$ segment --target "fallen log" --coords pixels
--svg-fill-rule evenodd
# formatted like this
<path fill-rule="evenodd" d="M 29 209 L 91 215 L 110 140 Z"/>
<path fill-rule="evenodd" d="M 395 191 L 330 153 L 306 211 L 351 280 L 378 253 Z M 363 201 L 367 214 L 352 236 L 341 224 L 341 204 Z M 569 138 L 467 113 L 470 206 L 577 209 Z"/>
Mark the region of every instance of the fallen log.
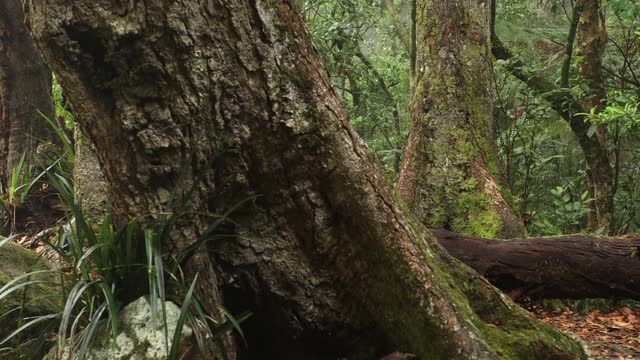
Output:
<path fill-rule="evenodd" d="M 528 297 L 533 299 L 546 298 L 619 298 L 640 299 L 640 258 L 638 252 L 640 245 L 640 235 L 629 235 L 622 237 L 604 237 L 588 235 L 569 235 L 565 236 L 503 240 L 478 238 L 459 235 L 445 230 L 430 229 L 438 241 L 449 253 L 477 271 L 485 277 L 495 286 L 514 298 Z"/>

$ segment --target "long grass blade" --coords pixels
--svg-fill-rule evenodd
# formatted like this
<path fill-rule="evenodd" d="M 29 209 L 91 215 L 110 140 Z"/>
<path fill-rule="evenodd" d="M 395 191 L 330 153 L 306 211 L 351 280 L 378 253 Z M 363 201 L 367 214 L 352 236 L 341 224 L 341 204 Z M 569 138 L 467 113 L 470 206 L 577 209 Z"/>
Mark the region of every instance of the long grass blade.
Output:
<path fill-rule="evenodd" d="M 6 337 L 0 342 L 0 346 L 6 343 L 20 333 L 25 330 L 41 322 L 51 319 L 56 318 L 60 316 L 60 314 L 47 314 L 49 315 L 45 315 L 37 317 L 21 326 Z"/>
<path fill-rule="evenodd" d="M 82 360 L 85 358 L 87 349 L 96 330 L 101 318 L 102 314 L 109 305 L 106 302 L 100 305 L 91 319 L 89 324 L 82 335 L 82 339 L 80 347 L 78 352 L 77 359 Z M 113 341 L 115 342 L 115 338 Z"/>
<path fill-rule="evenodd" d="M 104 281 L 98 283 L 98 285 L 101 289 L 104 295 L 109 312 L 111 326 L 111 330 L 113 343 L 115 343 L 118 333 L 118 305 L 114 298 L 112 290 L 109 287 Z"/>
<path fill-rule="evenodd" d="M 180 312 L 174 333 L 171 345 L 171 348 L 168 359 L 171 360 L 175 360 L 177 357 L 183 328 L 192 299 L 195 286 L 198 278 L 198 274 L 196 274 L 186 295 Z M 167 327 L 165 324 L 165 328 Z"/>

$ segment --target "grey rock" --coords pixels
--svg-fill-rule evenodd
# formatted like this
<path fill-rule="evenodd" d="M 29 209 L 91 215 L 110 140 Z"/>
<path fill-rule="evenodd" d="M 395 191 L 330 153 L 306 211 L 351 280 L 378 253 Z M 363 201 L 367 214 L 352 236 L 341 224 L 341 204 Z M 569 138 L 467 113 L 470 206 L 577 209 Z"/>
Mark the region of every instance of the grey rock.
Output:
<path fill-rule="evenodd" d="M 168 359 L 167 347 L 170 347 L 180 313 L 180 309 L 173 302 L 166 302 L 166 313 L 168 336 L 168 345 L 165 341 L 164 325 L 160 316 L 157 322 L 158 328 L 153 331 L 151 305 L 146 297 L 142 297 L 123 308 L 119 315 L 119 333 L 112 347 L 111 336 L 107 329 L 107 324 L 104 319 L 88 348 L 86 360 L 163 360 Z M 179 350 L 179 357 L 185 359 L 200 359 L 192 328 L 185 325 L 182 329 L 182 335 Z M 56 359 L 56 350 L 54 347 L 45 359 L 50 360 Z M 66 347 L 62 359 L 69 358 L 69 347 Z M 161 308 L 158 303 L 159 313 Z"/>

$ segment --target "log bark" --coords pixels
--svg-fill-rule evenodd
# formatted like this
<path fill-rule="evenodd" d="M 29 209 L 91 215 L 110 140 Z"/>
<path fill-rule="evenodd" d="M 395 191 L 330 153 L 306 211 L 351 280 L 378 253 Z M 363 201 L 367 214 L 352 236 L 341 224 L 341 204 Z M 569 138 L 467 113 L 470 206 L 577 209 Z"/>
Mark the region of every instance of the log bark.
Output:
<path fill-rule="evenodd" d="M 533 318 L 470 269 L 446 254 L 426 229 L 400 210 L 386 186 L 384 174 L 353 130 L 312 45 L 296 6 L 290 1 L 191 0 L 130 2 L 82 0 L 27 0 L 28 23 L 39 48 L 55 71 L 85 133 L 92 139 L 107 180 L 117 219 L 166 211 L 168 191 L 177 193 L 177 204 L 185 200 L 194 214 L 189 222 L 180 223 L 164 247 L 173 255 L 193 244 L 211 221 L 207 213 L 220 213 L 242 204 L 231 216 L 233 222 L 217 230 L 224 240 L 207 247 L 202 246 L 186 266 L 187 277 L 200 273 L 197 291 L 207 312 L 218 318 L 222 302 L 255 312 L 253 327 L 262 342 L 250 342 L 255 358 L 370 359 L 396 350 L 426 359 L 483 359 L 586 358 L 580 346 L 564 335 Z"/>
<path fill-rule="evenodd" d="M 500 240 L 463 236 L 444 230 L 430 229 L 438 241 L 450 254 L 471 267 L 485 277 L 495 286 L 514 297 L 545 298 L 610 298 L 614 297 L 636 299 L 640 299 L 640 235 L 630 235 L 617 238 L 613 238 L 584 235 L 571 235 L 555 237 Z"/>
<path fill-rule="evenodd" d="M 510 192 L 498 165 L 491 97 L 490 2 L 441 0 L 443 1 L 417 1 L 417 86 L 411 109 L 412 123 L 397 188 L 399 194 L 418 218 L 427 226 L 450 229 L 454 232 L 487 237 L 515 237 L 524 235 L 524 226 L 510 204 Z"/>

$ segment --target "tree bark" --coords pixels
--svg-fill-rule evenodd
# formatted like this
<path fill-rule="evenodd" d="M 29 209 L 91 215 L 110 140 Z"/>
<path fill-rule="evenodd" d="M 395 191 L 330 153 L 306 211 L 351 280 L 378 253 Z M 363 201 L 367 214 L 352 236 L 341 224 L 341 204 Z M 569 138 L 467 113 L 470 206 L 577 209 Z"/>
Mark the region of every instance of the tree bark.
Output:
<path fill-rule="evenodd" d="M 444 230 L 430 230 L 440 243 L 450 254 L 474 269 L 487 278 L 492 284 L 514 297 L 547 298 L 610 298 L 615 297 L 636 299 L 640 298 L 640 259 L 637 254 L 640 247 L 640 235 L 630 235 L 619 238 L 611 238 L 582 235 L 572 235 L 556 237 L 500 240 L 461 236 Z"/>
<path fill-rule="evenodd" d="M 96 152 L 94 147 L 87 136 L 83 135 L 78 125 L 74 130 L 74 140 L 75 162 L 73 170 L 74 189 L 76 200 L 80 205 L 84 215 L 87 219 L 97 222 L 101 220 L 104 215 L 107 208 L 108 196 L 108 190 Z"/>
<path fill-rule="evenodd" d="M 302 20 L 290 1 L 194 1 L 98 2 L 91 0 L 27 0 L 28 23 L 38 45 L 57 74 L 83 129 L 94 143 L 108 183 L 115 213 L 119 219 L 165 210 L 168 191 L 176 190 L 178 201 L 187 201 L 194 213 L 192 221 L 181 224 L 165 247 L 174 254 L 192 244 L 212 220 L 203 213 L 220 213 L 245 201 L 231 216 L 233 222 L 219 230 L 226 240 L 199 251 L 187 265 L 187 274 L 201 273 L 197 291 L 208 313 L 218 315 L 224 291 L 227 305 L 248 306 L 254 313 L 263 346 L 249 347 L 263 358 L 371 358 L 396 350 L 427 359 L 470 358 L 485 359 L 586 358 L 581 348 L 568 337 L 534 319 L 466 266 L 447 255 L 423 227 L 399 210 L 386 187 L 384 174 L 353 130 L 310 41 Z"/>
<path fill-rule="evenodd" d="M 13 168 L 17 165 L 24 153 L 26 164 L 33 164 L 37 144 L 39 140 L 45 141 L 52 140 L 52 132 L 38 111 L 52 119 L 55 113 L 51 95 L 51 73 L 38 54 L 34 47 L 24 24 L 24 17 L 21 0 L 2 0 L 0 4 L 0 160 L 0 174 L 6 186 L 11 176 Z M 2 190 L 7 191 L 4 186 Z"/>
<path fill-rule="evenodd" d="M 413 212 L 426 226 L 449 229 L 455 232 L 486 237 L 515 237 L 524 235 L 523 224 L 508 202 L 509 190 L 498 166 L 491 95 L 490 9 L 488 1 L 418 1 L 417 16 L 417 87 L 412 106 L 412 125 L 397 187 L 399 193 Z"/>

